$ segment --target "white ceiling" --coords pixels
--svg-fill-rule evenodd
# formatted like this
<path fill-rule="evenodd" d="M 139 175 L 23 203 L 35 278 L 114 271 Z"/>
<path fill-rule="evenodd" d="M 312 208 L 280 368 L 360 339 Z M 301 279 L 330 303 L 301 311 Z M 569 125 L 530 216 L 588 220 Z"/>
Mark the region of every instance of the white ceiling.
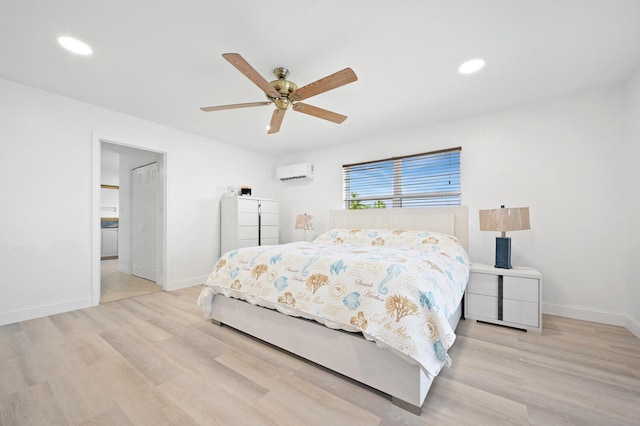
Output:
<path fill-rule="evenodd" d="M 204 0 L 121 0 L 99 1 L 3 0 L 0 6 L 0 77 L 210 138 L 273 155 L 295 152 L 380 134 L 624 81 L 640 66 L 640 0 L 424 0 L 392 1 L 370 0 L 325 0 L 316 2 L 247 0 L 226 1 Z M 304 101 L 310 104 L 349 116 L 341 125 L 288 110 L 279 134 L 265 134 L 273 108 L 269 106 L 204 113 L 198 107 L 265 100 L 263 92 L 220 56 L 227 52 L 238 52 L 268 80 L 274 79 L 272 68 L 285 65 L 291 72 L 289 79 L 302 86 L 348 66 L 358 74 L 359 81 Z M 55 41 L 60 34 L 76 37 L 91 45 L 95 53 L 90 57 L 82 57 L 65 52 Z M 459 63 L 473 57 L 483 57 L 488 64 L 480 74 L 462 76 L 456 73 Z"/>

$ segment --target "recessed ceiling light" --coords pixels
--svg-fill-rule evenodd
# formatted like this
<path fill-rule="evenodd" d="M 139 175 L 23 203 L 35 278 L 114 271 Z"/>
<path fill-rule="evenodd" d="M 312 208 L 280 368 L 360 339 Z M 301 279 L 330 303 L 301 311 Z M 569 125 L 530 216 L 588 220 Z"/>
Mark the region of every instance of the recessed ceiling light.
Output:
<path fill-rule="evenodd" d="M 90 46 L 83 42 L 79 40 L 70 37 L 62 36 L 58 38 L 58 43 L 68 50 L 74 53 L 81 55 L 88 55 L 92 54 L 92 50 Z"/>
<path fill-rule="evenodd" d="M 471 74 L 476 72 L 483 68 L 486 62 L 482 59 L 476 58 L 478 59 L 472 59 L 465 62 L 459 67 L 458 71 L 462 74 Z"/>

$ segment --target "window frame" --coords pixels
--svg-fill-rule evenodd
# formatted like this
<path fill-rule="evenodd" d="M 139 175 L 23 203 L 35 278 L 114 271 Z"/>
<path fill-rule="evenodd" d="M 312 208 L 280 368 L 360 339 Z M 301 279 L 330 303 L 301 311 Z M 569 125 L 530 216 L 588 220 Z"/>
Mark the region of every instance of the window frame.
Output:
<path fill-rule="evenodd" d="M 364 162 L 343 165 L 343 208 L 347 210 L 356 209 L 381 208 L 407 208 L 450 205 L 461 205 L 461 146 L 429 152 L 388 158 Z M 456 184 L 454 190 L 447 189 L 438 191 L 418 192 L 411 192 L 403 191 L 403 185 L 418 184 L 426 184 L 420 179 L 435 177 L 440 186 L 445 179 L 438 180 L 438 173 L 422 175 L 409 179 L 403 178 L 403 162 L 421 157 L 426 161 L 422 164 L 418 163 L 410 167 L 435 167 L 430 161 L 437 161 L 443 154 L 447 154 L 449 160 L 455 157 L 458 161 L 450 166 L 446 171 L 449 186 L 453 180 Z M 370 171 L 375 172 L 381 172 L 388 167 L 388 162 L 392 162 L 393 168 L 393 177 L 391 183 L 392 193 L 383 193 L 353 197 L 352 184 L 358 181 L 350 176 L 352 172 L 364 171 L 367 166 L 371 166 Z M 371 206 L 362 202 L 381 201 L 384 207 L 376 207 L 374 202 Z M 429 202 L 438 198 L 443 200 L 440 202 Z M 388 187 L 389 182 L 385 181 L 383 185 Z M 386 200 L 390 200 L 390 206 L 386 205 Z M 415 200 L 412 206 L 411 200 Z"/>

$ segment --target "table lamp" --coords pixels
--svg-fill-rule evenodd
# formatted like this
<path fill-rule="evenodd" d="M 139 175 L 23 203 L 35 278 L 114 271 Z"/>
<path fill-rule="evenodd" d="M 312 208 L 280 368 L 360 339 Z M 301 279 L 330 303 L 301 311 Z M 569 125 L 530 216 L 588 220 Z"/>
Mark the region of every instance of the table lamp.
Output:
<path fill-rule="evenodd" d="M 506 236 L 507 231 L 527 230 L 530 229 L 529 207 L 511 208 L 505 208 L 503 204 L 500 209 L 484 210 L 479 210 L 480 220 L 480 230 L 487 231 L 496 231 L 501 232 L 501 236 L 496 238 L 496 249 L 495 268 L 511 269 L 511 238 Z"/>
<path fill-rule="evenodd" d="M 305 214 L 299 214 L 296 218 L 295 229 L 299 229 L 303 230 L 303 238 L 306 242 L 306 231 L 308 230 L 312 230 L 313 228 L 313 221 L 312 223 L 313 216 L 309 215 Z"/>

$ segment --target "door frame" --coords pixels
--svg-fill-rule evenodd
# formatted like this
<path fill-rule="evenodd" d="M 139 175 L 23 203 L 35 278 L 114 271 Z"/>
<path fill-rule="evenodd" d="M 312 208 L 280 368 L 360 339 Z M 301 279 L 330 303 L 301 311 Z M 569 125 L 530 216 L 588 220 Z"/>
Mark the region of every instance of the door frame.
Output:
<path fill-rule="evenodd" d="M 101 212 L 100 208 L 101 198 L 100 192 L 101 178 L 101 146 L 103 142 L 156 153 L 159 157 L 158 162 L 159 182 L 158 194 L 161 198 L 159 207 L 157 224 L 158 228 L 157 251 L 157 277 L 156 284 L 161 285 L 164 291 L 167 287 L 168 275 L 166 233 L 167 189 L 166 153 L 143 146 L 124 142 L 118 138 L 108 137 L 92 132 L 92 157 L 91 164 L 92 168 L 91 191 L 91 228 L 91 281 L 92 305 L 96 307 L 100 302 L 101 278 L 101 233 L 100 222 Z"/>

